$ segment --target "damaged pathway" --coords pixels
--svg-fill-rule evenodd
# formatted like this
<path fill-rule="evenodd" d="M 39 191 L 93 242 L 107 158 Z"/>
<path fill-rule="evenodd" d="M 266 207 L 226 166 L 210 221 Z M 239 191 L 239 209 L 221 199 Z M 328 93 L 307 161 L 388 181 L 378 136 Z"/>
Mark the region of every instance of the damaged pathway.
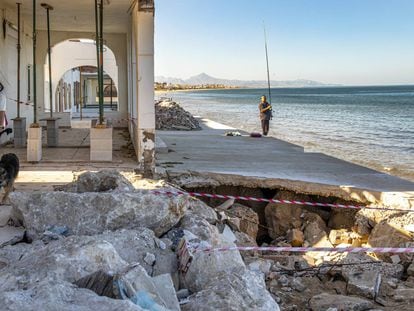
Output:
<path fill-rule="evenodd" d="M 246 136 L 232 137 L 224 136 L 225 132 L 230 131 L 234 129 L 207 119 L 200 119 L 203 131 L 157 131 L 157 134 L 167 146 L 164 150 L 160 149 L 157 155 L 157 165 L 167 170 L 170 174 L 188 172 L 213 173 L 262 178 L 278 180 L 282 186 L 288 182 L 302 183 L 304 189 L 311 184 L 317 184 L 321 190 L 325 186 L 330 186 L 329 191 L 332 191 L 332 186 L 349 193 L 358 189 L 368 190 L 377 196 L 386 193 L 398 193 L 411 200 L 414 196 L 414 183 L 399 178 L 338 159 L 321 153 L 305 152 L 304 148 L 272 137 L 254 138 Z"/>

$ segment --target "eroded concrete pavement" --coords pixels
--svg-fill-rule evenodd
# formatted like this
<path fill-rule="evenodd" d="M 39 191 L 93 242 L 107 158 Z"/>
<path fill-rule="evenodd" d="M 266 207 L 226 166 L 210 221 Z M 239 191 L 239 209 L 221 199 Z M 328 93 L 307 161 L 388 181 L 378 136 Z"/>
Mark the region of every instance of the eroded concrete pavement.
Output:
<path fill-rule="evenodd" d="M 190 172 L 197 172 L 212 178 L 231 183 L 236 176 L 241 183 L 246 180 L 259 179 L 259 183 L 264 183 L 272 187 L 282 187 L 298 191 L 326 195 L 336 195 L 347 198 L 360 199 L 388 204 L 402 200 L 410 206 L 414 206 L 414 183 L 409 181 L 335 158 L 321 153 L 305 152 L 303 147 L 292 144 L 272 137 L 253 138 L 240 131 L 244 135 L 231 137 L 223 135 L 228 131 L 235 131 L 236 129 L 205 119 L 200 119 L 203 131 L 157 131 L 157 135 L 166 143 L 167 149 L 157 153 L 157 164 L 159 168 L 165 169 L 169 175 Z"/>

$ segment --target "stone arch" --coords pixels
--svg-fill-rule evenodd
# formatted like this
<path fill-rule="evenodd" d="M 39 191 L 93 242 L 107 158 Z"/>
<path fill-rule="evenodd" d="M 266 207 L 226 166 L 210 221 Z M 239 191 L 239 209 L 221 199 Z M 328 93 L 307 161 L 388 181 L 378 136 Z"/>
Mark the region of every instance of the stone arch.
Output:
<path fill-rule="evenodd" d="M 71 69 L 83 66 L 97 66 L 95 41 L 88 38 L 76 38 L 74 39 L 66 39 L 56 44 L 51 48 L 52 76 L 52 91 L 54 95 L 57 90 L 59 82 L 62 76 Z M 118 72 L 118 67 L 115 54 L 107 45 L 104 45 L 104 70 L 112 79 L 116 88 L 119 89 Z M 48 55 L 46 53 L 44 67 L 44 103 L 45 112 L 50 110 L 49 95 Z M 53 101 L 54 96 L 52 96 Z"/>

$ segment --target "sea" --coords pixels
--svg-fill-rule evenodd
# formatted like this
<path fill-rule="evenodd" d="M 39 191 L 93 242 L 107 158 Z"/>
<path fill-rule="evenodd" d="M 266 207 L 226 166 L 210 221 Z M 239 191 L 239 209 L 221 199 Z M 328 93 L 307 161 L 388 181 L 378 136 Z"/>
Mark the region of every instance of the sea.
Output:
<path fill-rule="evenodd" d="M 414 182 L 414 86 L 363 86 L 359 87 L 323 87 L 301 88 L 271 88 L 271 102 L 273 109 L 273 118 L 270 122 L 270 130 L 269 135 L 304 147 L 306 152 L 321 152 L 338 158 L 397 176 Z M 261 95 L 268 95 L 268 89 L 221 89 L 213 90 L 179 91 L 157 94 L 158 97 L 168 97 L 179 103 L 182 107 L 194 115 L 206 118 L 249 132 L 260 132 L 261 128 L 258 113 L 258 106 Z"/>

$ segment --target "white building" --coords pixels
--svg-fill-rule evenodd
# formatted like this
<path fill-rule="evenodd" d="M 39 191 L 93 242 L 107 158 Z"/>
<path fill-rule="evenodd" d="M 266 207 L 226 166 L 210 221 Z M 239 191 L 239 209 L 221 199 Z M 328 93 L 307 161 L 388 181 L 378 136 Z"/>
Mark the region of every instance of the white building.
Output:
<path fill-rule="evenodd" d="M 111 120 L 113 124 L 121 124 L 128 128 L 135 147 L 138 162 L 145 171 L 152 170 L 154 166 L 155 134 L 154 89 L 154 0 L 104 0 L 104 68 L 106 80 L 113 84 L 116 91 L 116 109 L 105 109 L 105 118 Z M 94 1 L 74 0 L 69 1 L 51 0 L 46 2 L 54 8 L 50 13 L 51 23 L 53 106 L 57 116 L 61 118 L 61 124 L 67 125 L 74 118 L 80 117 L 76 106 L 79 89 L 83 90 L 82 100 L 89 99 L 91 104 L 94 100 L 94 76 L 87 77 L 89 73 L 84 73 L 83 79 L 79 78 L 80 68 L 96 66 L 95 29 Z M 8 99 L 7 115 L 10 120 L 17 116 L 17 49 L 17 9 L 15 0 L 0 0 L 0 12 L 5 26 L 0 36 L 0 82 L 4 84 Z M 21 17 L 21 93 L 21 116 L 26 118 L 27 128 L 33 121 L 34 111 L 33 104 L 33 89 L 32 30 L 33 0 L 21 0 Z M 48 117 L 50 109 L 48 86 L 48 76 L 46 11 L 38 0 L 36 5 L 37 31 L 36 60 L 37 120 Z M 86 83 L 90 86 L 81 88 Z"/>

